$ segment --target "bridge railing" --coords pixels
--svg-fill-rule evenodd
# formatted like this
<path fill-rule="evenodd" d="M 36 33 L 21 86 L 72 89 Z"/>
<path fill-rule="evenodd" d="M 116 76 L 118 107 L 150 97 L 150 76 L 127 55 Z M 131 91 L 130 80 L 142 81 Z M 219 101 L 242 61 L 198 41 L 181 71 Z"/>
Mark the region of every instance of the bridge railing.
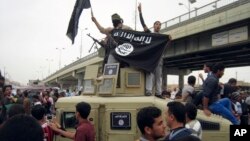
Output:
<path fill-rule="evenodd" d="M 45 80 L 51 76 L 56 75 L 54 74 L 59 73 L 72 67 L 76 65 L 81 63 L 90 59 L 98 56 L 98 52 L 94 52 L 94 53 L 88 55 L 80 59 L 79 59 L 76 61 L 66 66 L 61 69 L 46 77 Z"/>
<path fill-rule="evenodd" d="M 166 21 L 162 23 L 162 29 L 164 29 L 180 23 L 190 20 L 194 18 L 218 9 L 231 4 L 236 4 L 242 2 L 240 1 L 244 1 L 246 2 L 248 0 L 219 0 L 212 2 L 203 6 L 190 11 L 187 13 L 183 14 L 179 16 Z M 150 28 L 152 30 L 153 28 L 154 27 Z"/>

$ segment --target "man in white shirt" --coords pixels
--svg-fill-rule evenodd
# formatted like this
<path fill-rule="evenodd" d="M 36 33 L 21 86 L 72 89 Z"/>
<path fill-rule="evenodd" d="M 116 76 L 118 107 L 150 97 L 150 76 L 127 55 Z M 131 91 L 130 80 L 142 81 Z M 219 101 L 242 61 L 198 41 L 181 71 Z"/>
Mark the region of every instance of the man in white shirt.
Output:
<path fill-rule="evenodd" d="M 192 99 L 193 96 L 194 98 L 194 87 L 196 80 L 196 78 L 192 75 L 188 77 L 188 85 L 184 86 L 184 88 L 182 90 L 182 95 L 181 102 L 192 102 L 193 97 Z"/>
<path fill-rule="evenodd" d="M 196 119 L 197 113 L 197 109 L 195 105 L 191 103 L 187 103 L 185 104 L 186 116 L 186 123 L 185 127 L 188 128 L 192 131 L 192 135 L 193 135 L 201 139 L 202 139 L 202 128 L 200 122 Z"/>

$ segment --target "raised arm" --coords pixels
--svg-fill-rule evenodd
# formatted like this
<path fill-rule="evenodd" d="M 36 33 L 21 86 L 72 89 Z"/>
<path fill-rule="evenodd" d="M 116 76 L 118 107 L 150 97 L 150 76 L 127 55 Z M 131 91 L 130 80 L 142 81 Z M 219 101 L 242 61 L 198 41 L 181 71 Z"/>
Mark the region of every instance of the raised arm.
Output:
<path fill-rule="evenodd" d="M 141 3 L 140 2 L 138 8 L 140 21 L 143 28 L 145 32 L 150 32 L 150 31 L 146 25 L 143 18 L 142 13 L 141 7 Z"/>
<path fill-rule="evenodd" d="M 200 73 L 199 72 L 199 77 L 202 81 L 204 84 L 204 78 L 202 74 Z"/>
<path fill-rule="evenodd" d="M 110 34 L 110 33 L 112 29 L 113 28 L 105 28 L 101 26 L 94 16 L 90 17 L 92 18 L 92 22 L 93 21 L 100 32 L 107 35 Z"/>

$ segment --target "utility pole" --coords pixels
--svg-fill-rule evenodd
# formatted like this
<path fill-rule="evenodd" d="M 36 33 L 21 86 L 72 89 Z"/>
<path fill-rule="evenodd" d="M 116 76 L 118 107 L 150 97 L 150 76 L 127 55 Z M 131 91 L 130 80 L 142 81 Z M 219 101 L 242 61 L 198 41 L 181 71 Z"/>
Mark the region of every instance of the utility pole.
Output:
<path fill-rule="evenodd" d="M 80 51 L 80 56 L 78 57 L 82 58 L 82 44 L 83 32 L 84 30 L 88 30 L 88 28 L 84 28 L 84 29 L 79 28 L 81 32 L 81 38 Z"/>
<path fill-rule="evenodd" d="M 186 8 L 188 9 L 188 16 L 190 20 L 191 14 L 190 16 L 191 9 L 190 5 L 196 2 L 196 0 L 188 0 L 188 6 L 187 6 L 184 4 L 180 2 L 179 5 L 181 6 L 182 5 Z"/>
<path fill-rule="evenodd" d="M 64 48 L 57 48 L 55 49 L 59 50 L 59 71 L 61 68 L 61 54 L 62 50 L 66 49 Z"/>
<path fill-rule="evenodd" d="M 47 57 L 46 62 L 47 60 L 49 65 L 48 70 L 48 77 L 50 74 L 50 62 L 54 61 L 52 60 L 54 59 L 48 59 Z"/>

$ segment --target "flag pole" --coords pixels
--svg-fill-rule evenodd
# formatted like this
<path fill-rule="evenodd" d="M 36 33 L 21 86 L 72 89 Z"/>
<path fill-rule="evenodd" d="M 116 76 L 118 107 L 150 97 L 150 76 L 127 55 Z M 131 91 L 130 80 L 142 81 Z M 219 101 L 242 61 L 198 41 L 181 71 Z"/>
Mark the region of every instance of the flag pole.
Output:
<path fill-rule="evenodd" d="M 91 17 L 95 16 L 93 14 L 92 6 L 91 8 Z"/>
<path fill-rule="evenodd" d="M 136 31 L 137 18 L 137 0 L 135 2 L 135 29 Z"/>

